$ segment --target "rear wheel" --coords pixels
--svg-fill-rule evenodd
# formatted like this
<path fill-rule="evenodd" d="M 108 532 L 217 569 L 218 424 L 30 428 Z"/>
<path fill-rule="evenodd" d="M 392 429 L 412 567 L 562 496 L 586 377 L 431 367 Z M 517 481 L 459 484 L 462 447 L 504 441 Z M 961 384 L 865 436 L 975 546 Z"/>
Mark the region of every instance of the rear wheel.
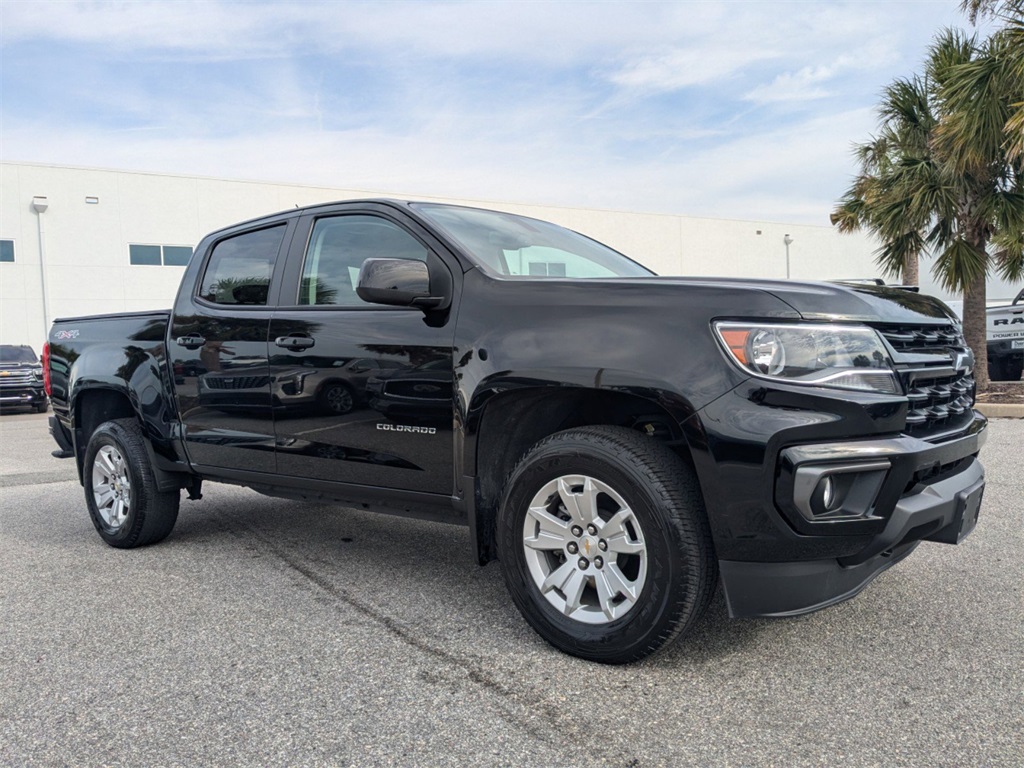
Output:
<path fill-rule="evenodd" d="M 540 441 L 527 455 L 509 477 L 499 513 L 499 557 L 510 595 L 533 628 L 549 642 L 567 653 L 603 663 L 623 663 L 640 659 L 663 648 L 692 625 L 708 607 L 717 578 L 717 568 L 701 494 L 694 473 L 664 445 L 634 431 L 610 426 L 567 430 Z"/>
<path fill-rule="evenodd" d="M 84 465 L 85 495 L 91 519 L 100 536 L 110 545 L 119 548 L 131 548 L 159 542 L 169 535 L 177 519 L 180 496 L 179 491 L 161 492 L 157 489 L 140 426 L 132 419 L 122 419 L 101 424 L 89 440 Z"/>

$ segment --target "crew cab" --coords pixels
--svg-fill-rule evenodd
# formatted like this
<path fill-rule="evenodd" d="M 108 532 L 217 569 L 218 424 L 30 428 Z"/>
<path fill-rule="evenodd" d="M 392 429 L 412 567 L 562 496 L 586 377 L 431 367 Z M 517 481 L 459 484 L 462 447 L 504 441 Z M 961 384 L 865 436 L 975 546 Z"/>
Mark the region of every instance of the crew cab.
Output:
<path fill-rule="evenodd" d="M 59 319 L 50 331 L 46 376 L 55 414 L 50 421 L 59 456 L 75 457 L 91 520 L 103 541 L 120 548 L 157 543 L 173 531 L 182 490 L 197 500 L 205 481 L 241 484 L 268 495 L 423 516 L 470 527 L 474 557 L 482 564 L 497 558 L 513 602 L 541 637 L 570 654 L 605 663 L 632 662 L 664 647 L 698 621 L 720 582 L 732 617 L 798 615 L 850 598 L 925 541 L 958 544 L 976 525 L 985 483 L 979 457 L 987 422 L 974 408 L 973 356 L 950 309 L 931 297 L 881 286 L 760 280 L 660 277 L 605 245 L 553 224 L 506 213 L 432 203 L 365 199 L 285 211 L 214 232 L 197 245 L 171 310 Z"/>

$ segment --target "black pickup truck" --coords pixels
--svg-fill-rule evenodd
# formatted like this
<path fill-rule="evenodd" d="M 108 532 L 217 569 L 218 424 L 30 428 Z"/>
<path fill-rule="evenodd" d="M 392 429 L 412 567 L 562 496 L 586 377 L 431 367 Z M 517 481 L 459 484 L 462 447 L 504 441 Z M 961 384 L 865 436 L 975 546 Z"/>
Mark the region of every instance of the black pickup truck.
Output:
<path fill-rule="evenodd" d="M 974 410 L 973 357 L 949 308 L 928 296 L 877 286 L 757 280 L 659 277 L 605 245 L 550 223 L 498 212 L 438 204 L 371 200 L 318 205 L 253 220 L 208 235 L 196 248 L 172 310 L 57 320 L 46 351 L 46 378 L 55 414 L 49 422 L 61 456 L 75 457 L 89 512 L 100 537 L 117 548 L 152 544 L 168 536 L 175 524 L 181 491 L 199 499 L 203 480 L 240 484 L 275 497 L 333 502 L 468 525 L 479 563 L 498 559 L 513 601 L 539 634 L 567 653 L 606 663 L 625 663 L 656 651 L 694 625 L 721 580 L 732 617 L 797 615 L 848 599 L 925 540 L 957 544 L 976 524 L 985 478 L 978 459 L 987 421 Z"/>

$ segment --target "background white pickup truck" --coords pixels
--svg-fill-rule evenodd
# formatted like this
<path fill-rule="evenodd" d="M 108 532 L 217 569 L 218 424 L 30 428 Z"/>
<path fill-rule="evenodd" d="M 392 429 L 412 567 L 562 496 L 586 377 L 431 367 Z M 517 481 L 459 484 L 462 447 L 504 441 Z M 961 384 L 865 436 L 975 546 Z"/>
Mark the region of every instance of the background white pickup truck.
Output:
<path fill-rule="evenodd" d="M 1024 290 L 1021 290 L 1009 305 L 987 307 L 987 332 L 989 371 L 990 379 L 996 381 L 1019 381 L 1024 370 Z M 962 301 L 947 303 L 958 315 L 962 317 Z"/>

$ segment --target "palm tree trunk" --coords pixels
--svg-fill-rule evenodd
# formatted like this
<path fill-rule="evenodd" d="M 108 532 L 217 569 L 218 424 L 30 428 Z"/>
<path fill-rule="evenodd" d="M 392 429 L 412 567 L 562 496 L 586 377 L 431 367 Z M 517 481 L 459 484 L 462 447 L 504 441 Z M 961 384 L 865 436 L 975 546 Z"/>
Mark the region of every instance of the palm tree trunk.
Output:
<path fill-rule="evenodd" d="M 978 393 L 987 391 L 989 384 L 987 346 L 986 293 L 986 276 L 982 274 L 971 282 L 964 291 L 963 320 L 965 340 L 975 355 L 975 379 Z"/>
<path fill-rule="evenodd" d="M 917 254 L 907 254 L 904 258 L 902 269 L 902 285 L 915 286 L 919 285 L 919 258 Z"/>

